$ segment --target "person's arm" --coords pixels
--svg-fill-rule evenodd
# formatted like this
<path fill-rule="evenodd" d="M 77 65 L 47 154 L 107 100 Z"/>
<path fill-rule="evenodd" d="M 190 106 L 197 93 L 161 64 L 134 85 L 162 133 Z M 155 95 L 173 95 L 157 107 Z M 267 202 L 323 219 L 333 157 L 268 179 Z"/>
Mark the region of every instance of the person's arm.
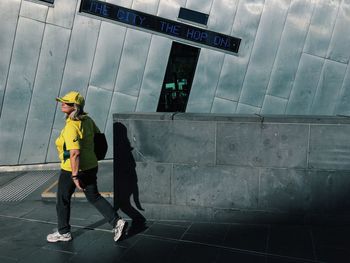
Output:
<path fill-rule="evenodd" d="M 78 177 L 79 168 L 80 162 L 80 150 L 76 149 L 71 149 L 70 152 L 70 161 L 72 172 L 72 179 L 76 186 L 79 190 L 83 190 L 81 183 Z"/>

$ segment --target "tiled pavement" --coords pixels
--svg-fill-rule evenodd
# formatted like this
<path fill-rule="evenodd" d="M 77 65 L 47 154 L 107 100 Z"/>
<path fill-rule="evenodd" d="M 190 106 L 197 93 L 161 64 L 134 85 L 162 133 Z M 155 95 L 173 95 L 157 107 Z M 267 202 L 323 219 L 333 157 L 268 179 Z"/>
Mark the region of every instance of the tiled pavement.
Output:
<path fill-rule="evenodd" d="M 46 242 L 46 235 L 54 229 L 56 224 L 55 202 L 42 200 L 40 194 L 57 178 L 53 178 L 32 193 L 22 201 L 6 202 L 0 202 L 0 263 L 15 262 L 115 262 L 127 263 L 138 262 L 153 263 L 198 262 L 202 263 L 211 262 L 221 263 L 232 262 L 281 263 L 304 262 L 350 262 L 350 226 L 270 225 L 226 224 L 220 224 L 201 222 L 148 220 L 148 228 L 143 232 L 115 243 L 111 232 L 111 228 L 90 204 L 77 200 L 73 201 L 71 220 L 73 226 L 72 233 L 74 238 L 71 242 L 51 244 Z M 0 172 L 0 187 L 8 184 L 21 173 L 8 173 Z"/>

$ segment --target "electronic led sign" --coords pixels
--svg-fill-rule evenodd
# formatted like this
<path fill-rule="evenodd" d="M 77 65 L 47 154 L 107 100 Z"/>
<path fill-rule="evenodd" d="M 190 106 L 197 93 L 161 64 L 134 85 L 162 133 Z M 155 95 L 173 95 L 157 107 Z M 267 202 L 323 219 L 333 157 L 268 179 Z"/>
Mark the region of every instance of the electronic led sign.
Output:
<path fill-rule="evenodd" d="M 129 25 L 134 27 L 152 31 L 175 38 L 177 38 L 211 47 L 230 52 L 237 53 L 240 45 L 241 39 L 207 30 L 200 28 L 164 18 L 137 11 L 119 6 L 104 2 L 92 0 L 81 0 L 80 12 L 100 17 L 118 22 Z"/>

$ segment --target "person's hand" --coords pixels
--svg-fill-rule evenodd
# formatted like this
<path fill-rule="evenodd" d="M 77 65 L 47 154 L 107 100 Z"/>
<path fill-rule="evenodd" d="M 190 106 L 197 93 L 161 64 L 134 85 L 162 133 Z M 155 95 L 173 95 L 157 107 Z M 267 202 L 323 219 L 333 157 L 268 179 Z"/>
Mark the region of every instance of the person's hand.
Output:
<path fill-rule="evenodd" d="M 81 182 L 78 178 L 74 178 L 73 181 L 77 188 L 82 191 L 84 190 Z"/>

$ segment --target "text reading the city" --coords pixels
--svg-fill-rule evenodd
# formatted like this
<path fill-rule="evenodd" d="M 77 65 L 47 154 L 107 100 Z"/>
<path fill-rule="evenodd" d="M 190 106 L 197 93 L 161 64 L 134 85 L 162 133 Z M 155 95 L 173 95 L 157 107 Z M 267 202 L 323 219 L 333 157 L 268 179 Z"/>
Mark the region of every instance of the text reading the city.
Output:
<path fill-rule="evenodd" d="M 237 53 L 241 39 L 192 26 L 190 25 L 151 15 L 137 11 L 125 8 L 115 5 L 109 3 L 91 0 L 82 0 L 80 12 L 84 12 L 115 21 L 137 27 L 153 31 L 170 36 L 183 39 L 219 49 Z"/>

